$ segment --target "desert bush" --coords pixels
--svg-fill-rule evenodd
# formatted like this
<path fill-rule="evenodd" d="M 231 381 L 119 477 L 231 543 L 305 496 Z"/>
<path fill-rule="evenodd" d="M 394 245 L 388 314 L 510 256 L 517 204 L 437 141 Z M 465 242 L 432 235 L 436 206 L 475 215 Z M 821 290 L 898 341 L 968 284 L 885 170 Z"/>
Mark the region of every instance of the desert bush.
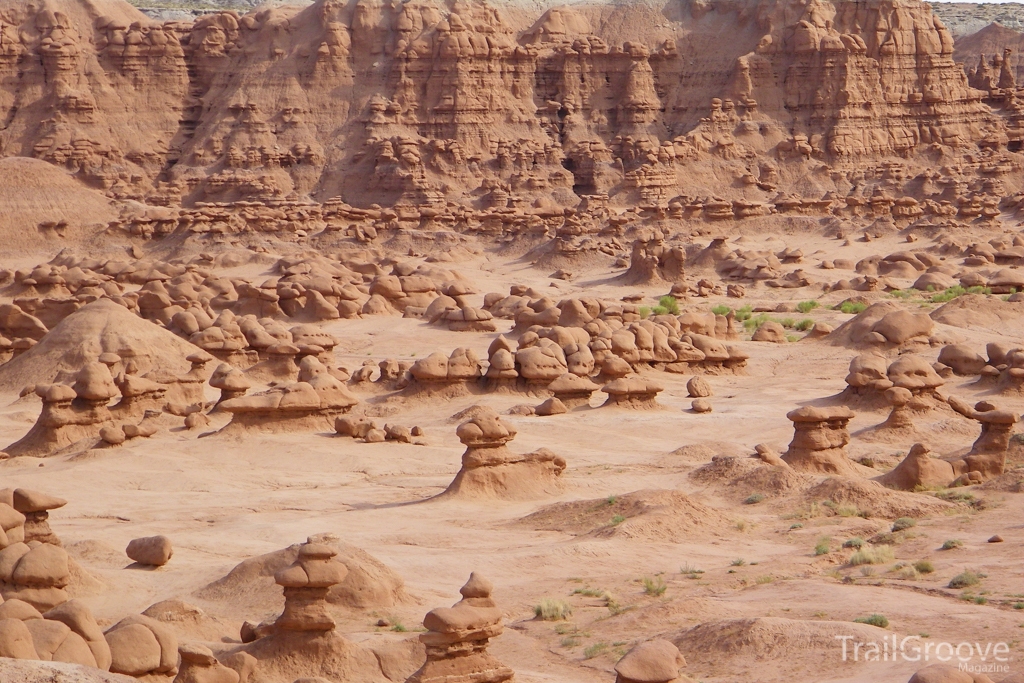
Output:
<path fill-rule="evenodd" d="M 894 561 L 894 553 L 891 547 L 887 546 L 879 547 L 864 547 L 855 552 L 851 557 L 849 563 L 851 566 L 883 564 Z"/>
<path fill-rule="evenodd" d="M 558 621 L 567 619 L 572 613 L 572 608 L 566 601 L 548 598 L 544 598 L 534 608 L 535 617 L 545 621 Z"/>

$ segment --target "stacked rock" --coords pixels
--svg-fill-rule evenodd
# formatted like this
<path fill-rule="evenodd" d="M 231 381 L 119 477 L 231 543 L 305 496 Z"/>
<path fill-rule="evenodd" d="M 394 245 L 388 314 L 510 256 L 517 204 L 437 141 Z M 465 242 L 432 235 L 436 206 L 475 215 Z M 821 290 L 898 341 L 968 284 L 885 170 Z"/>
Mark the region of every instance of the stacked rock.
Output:
<path fill-rule="evenodd" d="M 427 660 L 424 665 L 408 679 L 406 683 L 454 683 L 459 682 L 502 683 L 513 678 L 514 672 L 486 651 L 489 640 L 503 633 L 502 614 L 491 597 L 493 587 L 489 581 L 473 573 L 460 591 L 463 599 L 450 608 L 438 608 L 429 612 L 423 620 L 423 626 L 429 630 L 418 638 L 426 647 Z"/>

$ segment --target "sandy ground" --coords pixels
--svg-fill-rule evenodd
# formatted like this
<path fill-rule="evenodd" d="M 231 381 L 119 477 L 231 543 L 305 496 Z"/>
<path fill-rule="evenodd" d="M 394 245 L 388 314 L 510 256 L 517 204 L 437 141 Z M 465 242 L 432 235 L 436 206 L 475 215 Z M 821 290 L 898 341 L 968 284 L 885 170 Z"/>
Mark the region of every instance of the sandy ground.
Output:
<path fill-rule="evenodd" d="M 708 683 L 739 681 L 905 681 L 921 663 L 842 661 L 841 642 L 827 636 L 814 647 L 797 647 L 781 639 L 793 624 L 832 622 L 839 633 L 857 617 L 885 614 L 890 635 L 917 636 L 924 642 L 1006 642 L 1016 671 L 1024 651 L 1024 573 L 1019 554 L 1024 537 L 1024 495 L 993 490 L 972 490 L 976 503 L 924 518 L 897 539 L 894 561 L 865 570 L 847 566 L 842 541 L 888 531 L 892 520 L 839 515 L 766 489 L 763 503 L 743 504 L 745 496 L 688 476 L 716 454 L 749 455 L 759 442 L 784 450 L 793 433 L 786 411 L 843 391 L 848 362 L 858 351 L 806 339 L 782 345 L 739 341 L 750 356 L 747 375 L 711 377 L 713 412 L 701 416 L 690 411 L 684 376 L 649 371 L 666 386 L 655 412 L 593 407 L 553 417 L 504 417 L 519 430 L 510 450 L 525 453 L 545 446 L 569 461 L 562 496 L 531 502 L 430 500 L 455 477 L 463 450 L 450 417 L 475 403 L 502 411 L 542 399 L 499 394 L 423 400 L 361 395 L 387 408 L 387 421 L 424 428 L 424 444 L 366 444 L 324 432 L 203 436 L 174 428 L 115 449 L 47 459 L 19 458 L 0 463 L 0 486 L 36 488 L 68 499 L 70 504 L 51 515 L 51 525 L 80 564 L 103 584 L 84 597 L 104 626 L 166 598 L 178 598 L 198 606 L 221 625 L 220 639 L 230 643 L 243 619 L 256 621 L 279 612 L 282 601 L 264 605 L 261 614 L 193 595 L 244 559 L 328 532 L 372 554 L 404 579 L 411 601 L 387 611 L 338 610 L 339 630 L 353 640 L 411 638 L 427 609 L 452 603 L 471 570 L 492 579 L 509 628 L 490 648 L 524 683 L 612 681 L 614 662 L 635 642 L 657 635 L 676 639 L 692 627 L 721 620 L 763 619 L 768 640 L 718 637 L 710 646 L 695 641 L 685 674 Z M 662 528 L 636 535 L 537 530 L 521 519 L 555 502 L 614 498 L 649 489 L 673 489 L 719 511 L 729 523 L 708 529 Z M 351 368 L 368 359 L 413 359 L 467 345 L 483 356 L 493 334 L 448 332 L 415 319 L 370 317 L 329 323 L 324 328 L 341 339 L 335 360 Z M 667 286 L 621 287 L 610 270 L 580 272 L 572 282 L 557 281 L 525 262 L 484 254 L 455 266 L 483 293 L 523 282 L 560 298 L 583 294 L 616 299 L 638 291 L 653 303 Z M 977 424 L 944 414 L 921 426 L 934 450 L 946 455 L 967 448 L 978 434 Z M 810 273 L 821 256 L 853 259 L 906 247 L 895 241 L 850 244 L 815 238 L 801 243 Z M 134 568 L 122 552 L 130 539 L 165 533 L 175 544 L 174 560 L 157 571 Z M 851 457 L 894 462 L 912 443 L 875 443 L 856 434 L 886 419 L 883 412 L 859 412 L 852 425 Z M 39 412 L 39 399 L 0 395 L 0 444 L 12 443 L 29 429 Z M 690 302 L 696 307 L 810 300 L 821 290 L 749 288 L 745 302 L 718 297 Z M 1019 330 L 939 328 L 981 350 L 991 340 L 1018 342 Z M 565 600 L 574 610 L 567 621 L 535 620 L 532 608 L 544 598 Z M 950 578 L 967 567 L 988 575 L 980 585 L 963 592 L 945 588 Z M 901 580 L 896 565 L 931 559 L 935 572 Z M 978 401 L 973 379 L 953 378 L 942 391 Z M 851 317 L 823 307 L 808 314 L 782 314 L 838 324 Z M 748 248 L 782 248 L 782 240 L 750 237 Z M 645 594 L 643 578 L 667 585 L 662 595 Z M 1002 406 L 1024 410 L 1024 399 L 994 398 Z M 374 625 L 381 616 L 409 630 L 404 632 Z M 854 292 L 822 295 L 821 302 L 833 305 Z M 945 539 L 964 541 L 960 549 L 939 551 Z M 815 556 L 815 544 L 831 538 L 830 552 Z M 1020 467 L 1024 461 L 1015 451 L 1008 467 Z M 207 433 L 227 422 L 219 415 Z M 995 533 L 1006 542 L 985 543 Z"/>

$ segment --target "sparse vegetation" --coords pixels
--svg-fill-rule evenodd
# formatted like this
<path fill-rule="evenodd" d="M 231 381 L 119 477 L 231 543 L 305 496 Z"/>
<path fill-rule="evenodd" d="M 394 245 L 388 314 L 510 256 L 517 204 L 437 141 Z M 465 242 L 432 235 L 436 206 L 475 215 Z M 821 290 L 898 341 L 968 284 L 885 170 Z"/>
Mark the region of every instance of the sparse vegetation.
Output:
<path fill-rule="evenodd" d="M 737 567 L 745 566 L 746 565 L 746 561 L 742 559 L 736 559 L 731 562 L 730 566 Z"/>
<path fill-rule="evenodd" d="M 608 644 L 604 642 L 600 642 L 588 646 L 584 651 L 584 659 L 592 659 L 604 653 L 608 648 Z"/>
<path fill-rule="evenodd" d="M 957 539 L 949 539 L 944 542 L 941 547 L 941 550 L 951 550 L 963 547 L 963 542 Z"/>
<path fill-rule="evenodd" d="M 572 613 L 572 608 L 566 601 L 548 598 L 544 598 L 534 608 L 535 617 L 545 621 L 559 621 L 567 619 Z"/>
<path fill-rule="evenodd" d="M 816 556 L 828 554 L 831 550 L 831 537 L 826 536 L 819 539 L 815 547 L 814 552 Z"/>
<path fill-rule="evenodd" d="M 655 311 L 660 311 L 656 314 L 662 315 L 666 314 L 673 315 L 679 315 L 680 312 L 677 299 L 674 296 L 666 295 L 659 298 L 659 304 L 655 309 Z"/>
<path fill-rule="evenodd" d="M 902 517 L 895 520 L 891 528 L 892 533 L 906 530 L 916 525 L 916 520 L 908 517 Z"/>
<path fill-rule="evenodd" d="M 954 589 L 960 589 L 978 585 L 985 575 L 971 570 L 966 570 L 950 579 L 947 587 Z"/>
<path fill-rule="evenodd" d="M 755 580 L 758 585 L 764 585 L 773 582 L 774 577 L 770 575 L 762 575 Z"/>
<path fill-rule="evenodd" d="M 812 319 L 807 318 L 800 321 L 796 323 L 795 328 L 796 330 L 806 332 L 810 330 L 814 327 L 815 323 Z"/>
<path fill-rule="evenodd" d="M 864 539 L 857 537 L 849 539 L 843 543 L 843 548 L 852 548 L 859 549 L 863 547 L 865 543 Z"/>
<path fill-rule="evenodd" d="M 935 570 L 934 566 L 932 562 L 928 560 L 920 560 L 913 565 L 916 571 L 922 574 L 929 574 L 934 572 Z"/>
<path fill-rule="evenodd" d="M 744 504 L 751 505 L 756 504 L 762 502 L 765 498 L 764 494 L 758 493 L 754 493 L 749 496 L 744 500 Z"/>
<path fill-rule="evenodd" d="M 797 304 L 797 309 L 801 314 L 806 314 L 819 307 L 820 306 L 819 302 L 812 300 L 804 301 Z"/>
<path fill-rule="evenodd" d="M 861 617 L 854 619 L 855 623 L 867 624 L 881 628 L 888 628 L 889 624 L 889 620 L 884 615 L 878 614 L 873 614 L 866 617 Z"/>
<path fill-rule="evenodd" d="M 698 578 L 705 573 L 702 569 L 692 567 L 688 564 L 680 567 L 680 573 L 689 578 L 694 579 Z"/>
<path fill-rule="evenodd" d="M 864 547 L 855 552 L 850 558 L 849 563 L 851 566 L 884 564 L 894 561 L 894 553 L 891 547 L 887 546 L 881 546 L 879 547 Z"/>
<path fill-rule="evenodd" d="M 867 308 L 867 304 L 861 302 L 845 301 L 838 306 L 840 311 L 845 314 L 858 314 L 862 312 Z"/>
<path fill-rule="evenodd" d="M 752 315 L 753 308 L 752 305 L 747 305 L 740 308 L 735 311 L 735 317 L 737 321 L 743 322 L 749 319 Z"/>
<path fill-rule="evenodd" d="M 990 288 L 978 286 L 966 288 L 958 285 L 948 288 L 940 293 L 933 295 L 930 300 L 933 303 L 945 303 L 966 294 L 977 294 L 990 295 L 992 292 Z"/>
<path fill-rule="evenodd" d="M 643 306 L 638 307 L 638 313 L 642 319 L 647 319 L 650 315 L 652 311 L 651 307 Z"/>
<path fill-rule="evenodd" d="M 620 515 L 616 515 L 612 517 L 610 522 L 611 526 L 616 526 L 620 524 L 626 520 L 625 516 Z"/>
<path fill-rule="evenodd" d="M 729 306 L 721 305 L 717 305 L 710 310 L 716 315 L 726 316 L 732 310 Z"/>
<path fill-rule="evenodd" d="M 642 582 L 644 589 L 644 594 L 652 596 L 661 596 L 667 591 L 667 585 L 663 579 L 659 576 L 653 578 L 649 577 L 643 577 Z"/>

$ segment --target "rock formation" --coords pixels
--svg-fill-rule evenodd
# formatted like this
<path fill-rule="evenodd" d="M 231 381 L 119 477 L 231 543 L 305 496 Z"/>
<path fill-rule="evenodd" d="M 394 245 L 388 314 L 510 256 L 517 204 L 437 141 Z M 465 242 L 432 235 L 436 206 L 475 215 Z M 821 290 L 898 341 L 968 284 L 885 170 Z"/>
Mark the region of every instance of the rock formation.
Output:
<path fill-rule="evenodd" d="M 526 499 L 548 496 L 560 491 L 561 485 L 559 478 L 567 466 L 564 459 L 545 449 L 524 455 L 515 455 L 505 445 L 517 435 L 514 427 L 507 423 L 491 408 L 481 407 L 476 410 L 473 418 L 458 427 L 457 433 L 466 450 L 462 457 L 462 468 L 442 495 L 475 498 Z"/>
<path fill-rule="evenodd" d="M 463 599 L 450 608 L 437 608 L 429 612 L 422 622 L 427 631 L 418 637 L 427 649 L 427 662 L 408 679 L 406 683 L 453 683 L 457 681 L 486 681 L 490 683 L 500 683 L 513 680 L 514 672 L 487 652 L 488 642 L 503 632 L 502 613 L 491 597 L 493 586 L 488 580 L 473 573 L 460 591 Z"/>
<path fill-rule="evenodd" d="M 846 407 L 828 408 L 806 407 L 791 411 L 786 415 L 794 424 L 794 436 L 787 450 L 781 458 L 795 470 L 802 472 L 837 474 L 847 476 L 859 476 L 856 468 L 852 461 L 847 457 L 846 448 L 850 441 L 848 424 L 855 414 Z"/>
<path fill-rule="evenodd" d="M 635 646 L 615 664 L 616 679 L 614 683 L 687 683 L 693 679 L 679 674 L 680 669 L 686 666 L 686 660 L 672 642 L 665 640 L 650 640 Z"/>

